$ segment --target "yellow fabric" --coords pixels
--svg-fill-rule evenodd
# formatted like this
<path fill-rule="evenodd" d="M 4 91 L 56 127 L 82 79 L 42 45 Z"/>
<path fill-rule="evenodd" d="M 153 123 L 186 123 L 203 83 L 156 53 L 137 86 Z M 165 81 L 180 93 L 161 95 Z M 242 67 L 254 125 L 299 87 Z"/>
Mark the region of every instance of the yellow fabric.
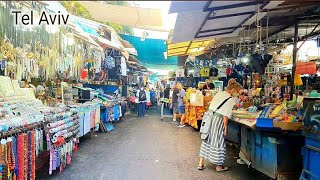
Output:
<path fill-rule="evenodd" d="M 168 57 L 173 56 L 184 55 L 188 55 L 197 56 L 205 53 L 205 50 L 209 45 L 210 44 L 214 42 L 213 40 L 204 40 L 202 41 L 190 41 L 171 44 L 171 41 L 167 41 L 167 55 Z"/>
<path fill-rule="evenodd" d="M 301 74 L 295 74 L 294 79 L 294 85 L 297 86 L 302 86 L 303 84 L 302 79 L 300 75 Z"/>
<path fill-rule="evenodd" d="M 189 104 L 187 104 L 186 107 L 186 123 L 195 128 L 198 128 L 197 121 L 202 119 L 202 117 L 207 110 L 208 110 L 208 106 L 198 107 L 200 106 L 193 106 Z"/>

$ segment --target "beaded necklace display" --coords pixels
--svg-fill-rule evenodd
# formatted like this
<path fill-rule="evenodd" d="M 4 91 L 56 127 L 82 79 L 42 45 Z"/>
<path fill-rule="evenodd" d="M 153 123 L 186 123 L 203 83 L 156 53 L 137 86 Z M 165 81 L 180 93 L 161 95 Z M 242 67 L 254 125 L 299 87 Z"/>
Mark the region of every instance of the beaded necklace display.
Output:
<path fill-rule="evenodd" d="M 34 180 L 35 178 L 36 173 L 35 164 L 36 160 L 35 151 L 35 134 L 33 130 L 31 133 L 31 162 L 32 160 L 31 166 L 32 164 L 31 169 L 31 179 Z"/>
<path fill-rule="evenodd" d="M 24 137 L 21 133 L 19 136 L 18 134 L 17 146 L 18 162 L 18 172 L 17 176 L 18 178 L 16 179 L 20 180 L 23 180 L 24 178 L 23 179 L 24 171 Z"/>
<path fill-rule="evenodd" d="M 13 144 L 14 146 L 12 138 L 8 138 L 7 141 L 7 157 L 8 173 L 8 179 L 10 179 L 14 173 L 13 172 L 13 171 L 15 167 L 15 156 L 13 150 Z"/>
<path fill-rule="evenodd" d="M 15 136 L 13 139 L 13 149 L 15 164 L 14 171 L 13 180 L 16 180 L 18 171 L 18 162 L 17 147 L 17 139 Z"/>
<path fill-rule="evenodd" d="M 24 139 L 23 137 L 24 141 L 24 149 L 23 154 L 24 152 L 24 170 L 23 179 L 27 179 L 28 175 L 28 168 L 29 170 L 28 163 L 28 134 L 24 133 L 23 135 Z"/>
<path fill-rule="evenodd" d="M 0 146 L 0 161 L 1 175 L 0 173 L 1 179 L 5 179 L 6 175 L 7 174 L 5 168 L 6 170 L 6 145 L 1 143 Z"/>
<path fill-rule="evenodd" d="M 27 156 L 28 162 L 27 160 L 28 165 L 27 178 L 30 179 L 31 179 L 32 171 L 32 153 L 31 149 L 32 151 L 31 144 L 31 133 L 30 130 L 27 134 L 27 145 L 28 149 L 27 154 L 28 152 Z"/>

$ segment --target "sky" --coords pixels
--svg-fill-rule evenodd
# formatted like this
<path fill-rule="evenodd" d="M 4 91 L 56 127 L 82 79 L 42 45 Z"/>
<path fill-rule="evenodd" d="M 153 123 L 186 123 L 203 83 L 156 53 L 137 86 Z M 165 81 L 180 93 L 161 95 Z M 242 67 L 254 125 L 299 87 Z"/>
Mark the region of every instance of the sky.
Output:
<path fill-rule="evenodd" d="M 162 11 L 163 17 L 163 24 L 165 28 L 170 29 L 174 29 L 174 27 L 177 15 L 175 14 L 168 14 L 170 8 L 171 2 L 172 1 L 127 1 L 130 3 L 134 6 L 137 6 L 142 8 L 146 8 L 161 9 Z M 168 37 L 168 32 L 161 32 L 145 30 L 134 28 L 134 35 L 141 38 L 142 32 L 146 31 L 149 34 L 147 38 L 158 39 L 167 39 Z"/>

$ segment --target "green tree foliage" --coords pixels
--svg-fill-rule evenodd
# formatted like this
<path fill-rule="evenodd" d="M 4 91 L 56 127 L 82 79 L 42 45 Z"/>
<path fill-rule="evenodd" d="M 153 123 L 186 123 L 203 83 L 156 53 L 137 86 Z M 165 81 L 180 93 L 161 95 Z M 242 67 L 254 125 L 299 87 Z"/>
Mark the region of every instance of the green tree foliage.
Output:
<path fill-rule="evenodd" d="M 75 1 L 60 1 L 60 2 L 66 9 L 66 10 L 74 15 L 88 19 L 96 21 L 96 20 L 92 18 L 88 10 L 79 3 Z M 133 35 L 134 33 L 132 28 L 127 26 L 121 25 L 116 23 L 108 22 L 101 22 L 100 20 L 100 23 L 107 25 L 113 28 L 117 33 L 124 34 Z M 105 1 L 107 4 L 125 6 L 130 6 L 130 4 L 126 1 Z"/>

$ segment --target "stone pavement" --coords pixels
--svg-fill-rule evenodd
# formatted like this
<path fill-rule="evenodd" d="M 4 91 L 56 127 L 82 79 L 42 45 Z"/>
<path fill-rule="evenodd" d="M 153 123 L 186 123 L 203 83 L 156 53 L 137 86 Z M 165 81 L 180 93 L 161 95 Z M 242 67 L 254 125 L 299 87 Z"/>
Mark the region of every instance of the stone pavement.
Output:
<path fill-rule="evenodd" d="M 72 163 L 60 174 L 57 172 L 49 176 L 47 173 L 47 167 L 37 174 L 37 179 L 91 180 L 197 180 L 201 179 L 206 180 L 212 179 L 227 180 L 227 179 L 234 180 L 238 179 L 249 180 L 260 179 L 258 180 L 270 179 L 256 171 L 248 169 L 245 165 L 240 165 L 236 163 L 238 151 L 235 147 L 229 145 L 227 151 L 227 157 L 226 164 L 230 170 L 226 172 L 215 172 L 213 164 L 207 164 L 207 168 L 202 171 L 197 170 L 199 149 L 201 141 L 199 137 L 199 133 L 191 127 L 179 128 L 168 119 L 161 121 L 159 114 L 155 108 L 149 112 L 150 116 L 138 119 L 135 115 L 126 115 L 122 121 L 115 124 L 115 130 L 108 133 L 96 133 L 96 136 L 91 139 L 87 137 L 80 139 L 79 150 L 73 154 Z"/>

